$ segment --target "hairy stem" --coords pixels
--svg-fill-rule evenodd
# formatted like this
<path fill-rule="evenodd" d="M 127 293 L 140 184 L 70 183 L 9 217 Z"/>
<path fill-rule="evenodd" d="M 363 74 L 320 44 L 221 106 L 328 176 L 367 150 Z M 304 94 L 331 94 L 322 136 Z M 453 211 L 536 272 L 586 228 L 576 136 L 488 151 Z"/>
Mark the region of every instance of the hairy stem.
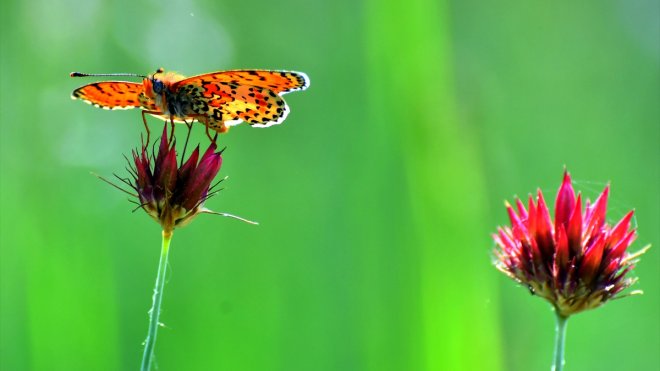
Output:
<path fill-rule="evenodd" d="M 167 261 L 168 263 L 169 248 L 172 235 L 172 232 L 164 230 L 162 234 L 162 246 L 153 298 L 152 306 L 149 312 L 150 318 L 147 339 L 146 337 L 141 367 L 141 371 L 150 371 L 151 367 L 159 322 L 159 317 L 165 280 Z"/>

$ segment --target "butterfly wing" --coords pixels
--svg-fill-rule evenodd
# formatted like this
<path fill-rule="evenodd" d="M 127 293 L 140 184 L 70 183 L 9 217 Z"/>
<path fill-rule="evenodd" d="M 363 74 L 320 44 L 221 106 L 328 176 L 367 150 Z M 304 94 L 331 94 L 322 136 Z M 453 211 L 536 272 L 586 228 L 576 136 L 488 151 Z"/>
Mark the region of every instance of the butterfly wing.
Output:
<path fill-rule="evenodd" d="M 197 114 L 206 116 L 210 127 L 234 126 L 244 121 L 254 127 L 266 127 L 281 123 L 287 116 L 289 109 L 281 95 L 289 92 L 306 89 L 309 85 L 309 79 L 304 73 L 288 71 L 250 70 L 232 70 L 211 73 L 195 76 L 181 80 L 173 84 L 173 89 L 180 91 L 187 91 L 196 96 L 191 108 Z"/>
<path fill-rule="evenodd" d="M 130 109 L 143 106 L 140 100 L 140 96 L 143 91 L 143 85 L 140 83 L 113 81 L 99 82 L 86 85 L 75 89 L 72 94 L 72 99 L 80 99 L 97 107 L 110 110 L 117 109 Z"/>
<path fill-rule="evenodd" d="M 288 71 L 264 70 L 230 70 L 204 74 L 191 77 L 181 80 L 174 84 L 174 89 L 181 85 L 186 85 L 190 84 L 199 85 L 222 82 L 238 85 L 244 85 L 265 88 L 277 94 L 285 94 L 294 91 L 304 90 L 309 87 L 310 82 L 308 76 L 302 72 Z"/>
<path fill-rule="evenodd" d="M 252 126 L 265 127 L 281 123 L 287 116 L 289 109 L 282 97 L 269 89 L 255 86 L 239 85 L 222 82 L 204 85 L 203 93 L 192 103 L 192 109 L 196 115 L 201 115 L 207 118 L 207 123 L 212 128 L 227 126 L 232 126 L 245 122 Z"/>

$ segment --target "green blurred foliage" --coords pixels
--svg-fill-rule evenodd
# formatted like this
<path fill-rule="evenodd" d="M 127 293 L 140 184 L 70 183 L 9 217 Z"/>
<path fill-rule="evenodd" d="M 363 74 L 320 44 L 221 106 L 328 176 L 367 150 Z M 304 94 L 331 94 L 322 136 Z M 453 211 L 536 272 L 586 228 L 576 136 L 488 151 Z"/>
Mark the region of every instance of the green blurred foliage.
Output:
<path fill-rule="evenodd" d="M 577 188 L 592 198 L 611 181 L 610 223 L 635 207 L 640 236 L 633 249 L 660 242 L 660 8 L 651 0 L 566 2 L 384 1 L 193 2 L 32 0 L 1 2 L 0 96 L 0 370 L 131 370 L 139 365 L 159 253 L 160 235 L 157 225 L 139 210 L 133 214 L 125 196 L 89 174 L 125 174 L 123 155 L 138 145 L 142 126 L 138 111 L 106 112 L 69 99 L 70 90 L 91 80 L 70 80 L 69 71 L 150 73 L 160 66 L 189 75 L 231 68 L 299 69 L 312 77 L 310 90 L 286 96 L 293 111 L 283 125 L 263 130 L 239 126 L 221 140 L 227 148 L 221 175 L 230 175 L 223 191 L 206 206 L 260 221 L 258 228 L 220 217 L 204 216 L 174 234 L 156 354 L 159 370 L 548 370 L 552 351 L 554 319 L 549 306 L 492 268 L 490 232 L 507 221 L 501 201 L 542 188 L 552 199 L 565 165 L 573 174 Z M 660 260 L 655 247 L 634 270 L 646 295 L 621 300 L 571 319 L 568 330 L 567 370 L 660 370 Z M 202 128 L 196 127 L 192 141 L 207 144 Z"/>

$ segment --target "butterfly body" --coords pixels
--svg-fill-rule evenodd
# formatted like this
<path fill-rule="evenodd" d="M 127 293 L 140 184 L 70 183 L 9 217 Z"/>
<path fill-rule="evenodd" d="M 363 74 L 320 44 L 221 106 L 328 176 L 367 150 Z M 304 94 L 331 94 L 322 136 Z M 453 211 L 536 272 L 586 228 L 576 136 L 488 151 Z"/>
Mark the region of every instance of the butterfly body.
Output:
<path fill-rule="evenodd" d="M 266 127 L 281 123 L 287 116 L 289 109 L 281 95 L 294 91 L 307 89 L 310 81 L 304 73 L 288 71 L 256 70 L 238 70 L 222 71 L 185 78 L 181 75 L 160 69 L 151 76 L 144 76 L 142 83 L 119 81 L 111 81 L 92 83 L 74 90 L 72 97 L 104 109 L 121 109 L 142 108 L 143 114 L 149 114 L 164 120 L 175 122 L 190 122 L 196 120 L 205 124 L 208 128 L 225 133 L 229 127 L 244 122 L 256 127 Z M 85 74 L 72 73 L 72 76 L 89 76 Z"/>

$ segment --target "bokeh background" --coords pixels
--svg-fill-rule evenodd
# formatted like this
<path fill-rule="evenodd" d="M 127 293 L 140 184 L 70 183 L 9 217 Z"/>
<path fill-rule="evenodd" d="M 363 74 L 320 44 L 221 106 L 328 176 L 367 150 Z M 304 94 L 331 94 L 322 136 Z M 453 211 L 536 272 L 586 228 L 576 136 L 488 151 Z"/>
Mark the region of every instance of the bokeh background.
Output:
<path fill-rule="evenodd" d="M 593 199 L 609 181 L 613 187 L 608 219 L 612 223 L 634 207 L 640 235 L 632 250 L 655 244 L 634 271 L 645 293 L 572 318 L 568 327 L 567 370 L 660 370 L 660 39 L 660 4 L 652 0 L 556 2 L 412 0 L 232 2 L 226 1 L 135 1 L 11 0 L 0 3 L 0 126 L 0 370 L 130 370 L 139 368 L 160 247 L 160 228 L 120 193 L 89 174 L 126 174 L 123 156 L 139 144 L 142 123 L 138 111 L 102 111 L 68 98 L 73 89 L 92 80 L 68 78 L 69 71 L 150 73 L 160 66 L 189 75 L 231 68 L 299 69 L 312 77 L 310 90 L 286 96 L 293 111 L 283 125 L 263 130 L 240 125 L 221 139 L 227 149 L 221 174 L 229 176 L 223 191 L 207 206 L 260 221 L 258 228 L 222 217 L 204 216 L 174 234 L 156 354 L 158 370 L 549 370 L 552 354 L 554 318 L 548 304 L 533 296 L 491 267 L 492 231 L 507 220 L 502 201 L 542 188 L 553 200 L 565 166 L 571 171 L 577 188 Z M 191 141 L 209 143 L 198 125 Z M 156 133 L 162 124 L 152 119 Z"/>

